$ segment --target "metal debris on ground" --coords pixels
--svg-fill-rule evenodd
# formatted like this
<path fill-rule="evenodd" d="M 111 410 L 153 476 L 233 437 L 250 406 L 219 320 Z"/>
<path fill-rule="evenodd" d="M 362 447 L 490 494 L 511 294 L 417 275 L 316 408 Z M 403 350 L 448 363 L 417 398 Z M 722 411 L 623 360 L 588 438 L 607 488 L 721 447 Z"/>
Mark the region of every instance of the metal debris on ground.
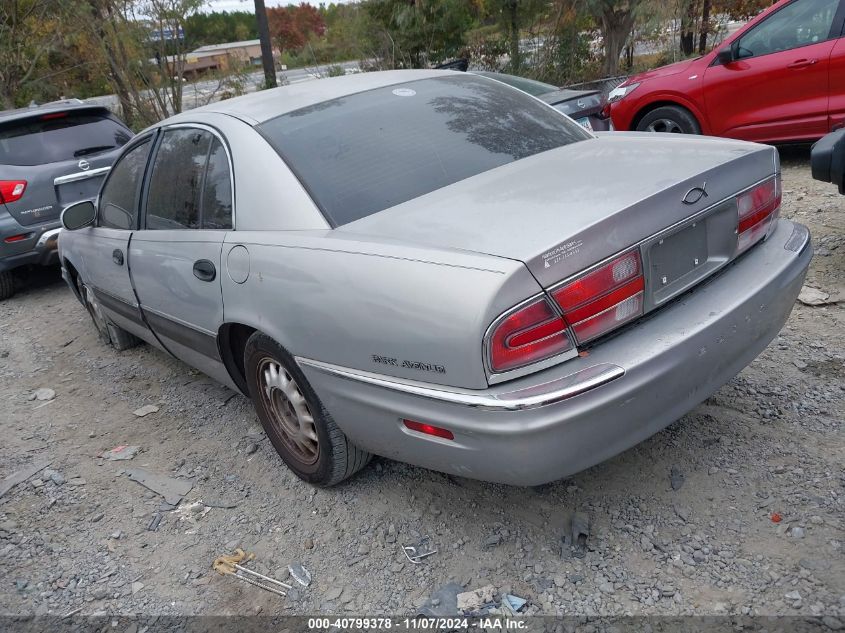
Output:
<path fill-rule="evenodd" d="M 256 556 L 252 553 L 248 554 L 238 547 L 232 555 L 221 555 L 213 561 L 212 568 L 221 575 L 230 575 L 237 579 L 283 597 L 287 594 L 279 588 L 290 590 L 292 586 L 249 569 L 239 564 L 253 560 Z"/>
<path fill-rule="evenodd" d="M 134 411 L 133 410 L 133 414 L 138 417 L 143 417 L 149 414 L 157 412 L 159 409 L 159 407 L 155 405 L 145 405 Z"/>
<path fill-rule="evenodd" d="M 503 612 L 509 615 L 516 616 L 519 611 L 527 604 L 527 600 L 511 594 L 506 594 L 502 597 L 501 606 Z"/>
<path fill-rule="evenodd" d="M 141 446 L 133 445 L 120 445 L 102 453 L 101 457 L 106 460 L 113 461 L 120 461 L 129 460 L 135 457 L 140 451 Z"/>
<path fill-rule="evenodd" d="M 157 512 L 151 517 L 150 521 L 147 526 L 147 531 L 157 531 L 157 530 L 162 519 L 162 514 Z"/>
<path fill-rule="evenodd" d="M 180 480 L 149 471 L 143 468 L 128 468 L 124 471 L 130 479 L 163 496 L 167 503 L 175 506 L 179 504 L 184 496 L 193 488 L 193 481 Z"/>
<path fill-rule="evenodd" d="M 437 553 L 437 549 L 431 549 L 430 540 L 428 536 L 424 536 L 416 545 L 410 546 L 403 546 L 402 548 L 407 559 L 414 564 L 420 564 L 423 559 Z"/>
<path fill-rule="evenodd" d="M 18 471 L 7 477 L 0 483 L 0 497 L 2 497 L 15 486 L 26 481 L 49 466 L 52 461 L 43 461 Z"/>
<path fill-rule="evenodd" d="M 288 570 L 292 578 L 297 582 L 304 587 L 308 587 L 310 585 L 312 578 L 311 573 L 300 563 L 293 563 L 288 566 Z"/>

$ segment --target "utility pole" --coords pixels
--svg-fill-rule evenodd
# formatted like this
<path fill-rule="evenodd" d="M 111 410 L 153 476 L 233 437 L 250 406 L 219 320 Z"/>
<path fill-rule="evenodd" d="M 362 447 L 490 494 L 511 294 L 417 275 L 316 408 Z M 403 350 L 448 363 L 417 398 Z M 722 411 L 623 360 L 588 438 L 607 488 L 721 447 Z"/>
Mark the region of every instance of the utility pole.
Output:
<path fill-rule="evenodd" d="M 256 18 L 261 48 L 262 58 L 262 62 L 265 78 L 265 88 L 273 88 L 277 86 L 275 66 L 267 16 L 264 0 L 254 0 Z"/>

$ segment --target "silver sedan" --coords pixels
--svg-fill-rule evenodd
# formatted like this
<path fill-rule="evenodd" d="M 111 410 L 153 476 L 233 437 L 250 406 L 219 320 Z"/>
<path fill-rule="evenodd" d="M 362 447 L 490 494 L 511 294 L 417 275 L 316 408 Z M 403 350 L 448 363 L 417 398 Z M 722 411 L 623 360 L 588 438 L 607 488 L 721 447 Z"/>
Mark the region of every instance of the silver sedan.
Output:
<path fill-rule="evenodd" d="M 436 70 L 371 73 L 299 84 L 232 99 L 175 116 L 142 132 L 127 145 L 95 200 L 65 209 L 59 247 L 65 279 L 89 312 L 103 339 L 121 350 L 143 339 L 251 397 L 266 432 L 284 462 L 303 480 L 324 485 L 335 484 L 365 466 L 373 453 L 462 476 L 521 485 L 550 482 L 600 462 L 647 438 L 704 400 L 755 358 L 777 334 L 789 315 L 812 256 L 808 229 L 779 217 L 781 190 L 777 150 L 745 142 L 667 135 L 591 134 L 551 107 L 516 89 L 477 75 Z"/>

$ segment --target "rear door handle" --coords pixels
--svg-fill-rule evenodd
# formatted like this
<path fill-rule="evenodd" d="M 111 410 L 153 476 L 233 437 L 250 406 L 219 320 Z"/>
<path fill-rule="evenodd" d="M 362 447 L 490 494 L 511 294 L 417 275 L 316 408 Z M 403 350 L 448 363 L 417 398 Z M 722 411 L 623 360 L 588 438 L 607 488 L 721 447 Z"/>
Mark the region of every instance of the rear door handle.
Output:
<path fill-rule="evenodd" d="M 216 277 L 216 269 L 213 263 L 209 260 L 205 259 L 201 259 L 196 261 L 193 266 L 193 273 L 196 278 L 202 281 L 209 282 L 213 281 Z"/>
<path fill-rule="evenodd" d="M 117 265 L 122 266 L 124 263 L 124 257 L 123 252 L 119 249 L 114 249 L 112 255 L 113 262 Z"/>
<path fill-rule="evenodd" d="M 788 65 L 787 68 L 794 69 L 802 68 L 810 66 L 816 64 L 818 60 L 816 59 L 799 59 Z"/>

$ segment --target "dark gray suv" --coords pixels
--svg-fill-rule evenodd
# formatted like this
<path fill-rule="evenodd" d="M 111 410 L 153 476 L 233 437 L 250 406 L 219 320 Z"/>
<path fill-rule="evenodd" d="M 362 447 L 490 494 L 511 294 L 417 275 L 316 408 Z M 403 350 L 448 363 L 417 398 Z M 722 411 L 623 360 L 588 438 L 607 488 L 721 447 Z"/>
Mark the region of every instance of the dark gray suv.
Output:
<path fill-rule="evenodd" d="M 60 228 L 59 215 L 64 207 L 74 202 L 95 197 L 120 148 L 134 135 L 127 127 L 104 107 L 71 100 L 41 106 L 0 112 L 0 300 L 10 297 L 15 289 L 14 271 L 23 267 L 57 264 L 56 245 Z"/>

